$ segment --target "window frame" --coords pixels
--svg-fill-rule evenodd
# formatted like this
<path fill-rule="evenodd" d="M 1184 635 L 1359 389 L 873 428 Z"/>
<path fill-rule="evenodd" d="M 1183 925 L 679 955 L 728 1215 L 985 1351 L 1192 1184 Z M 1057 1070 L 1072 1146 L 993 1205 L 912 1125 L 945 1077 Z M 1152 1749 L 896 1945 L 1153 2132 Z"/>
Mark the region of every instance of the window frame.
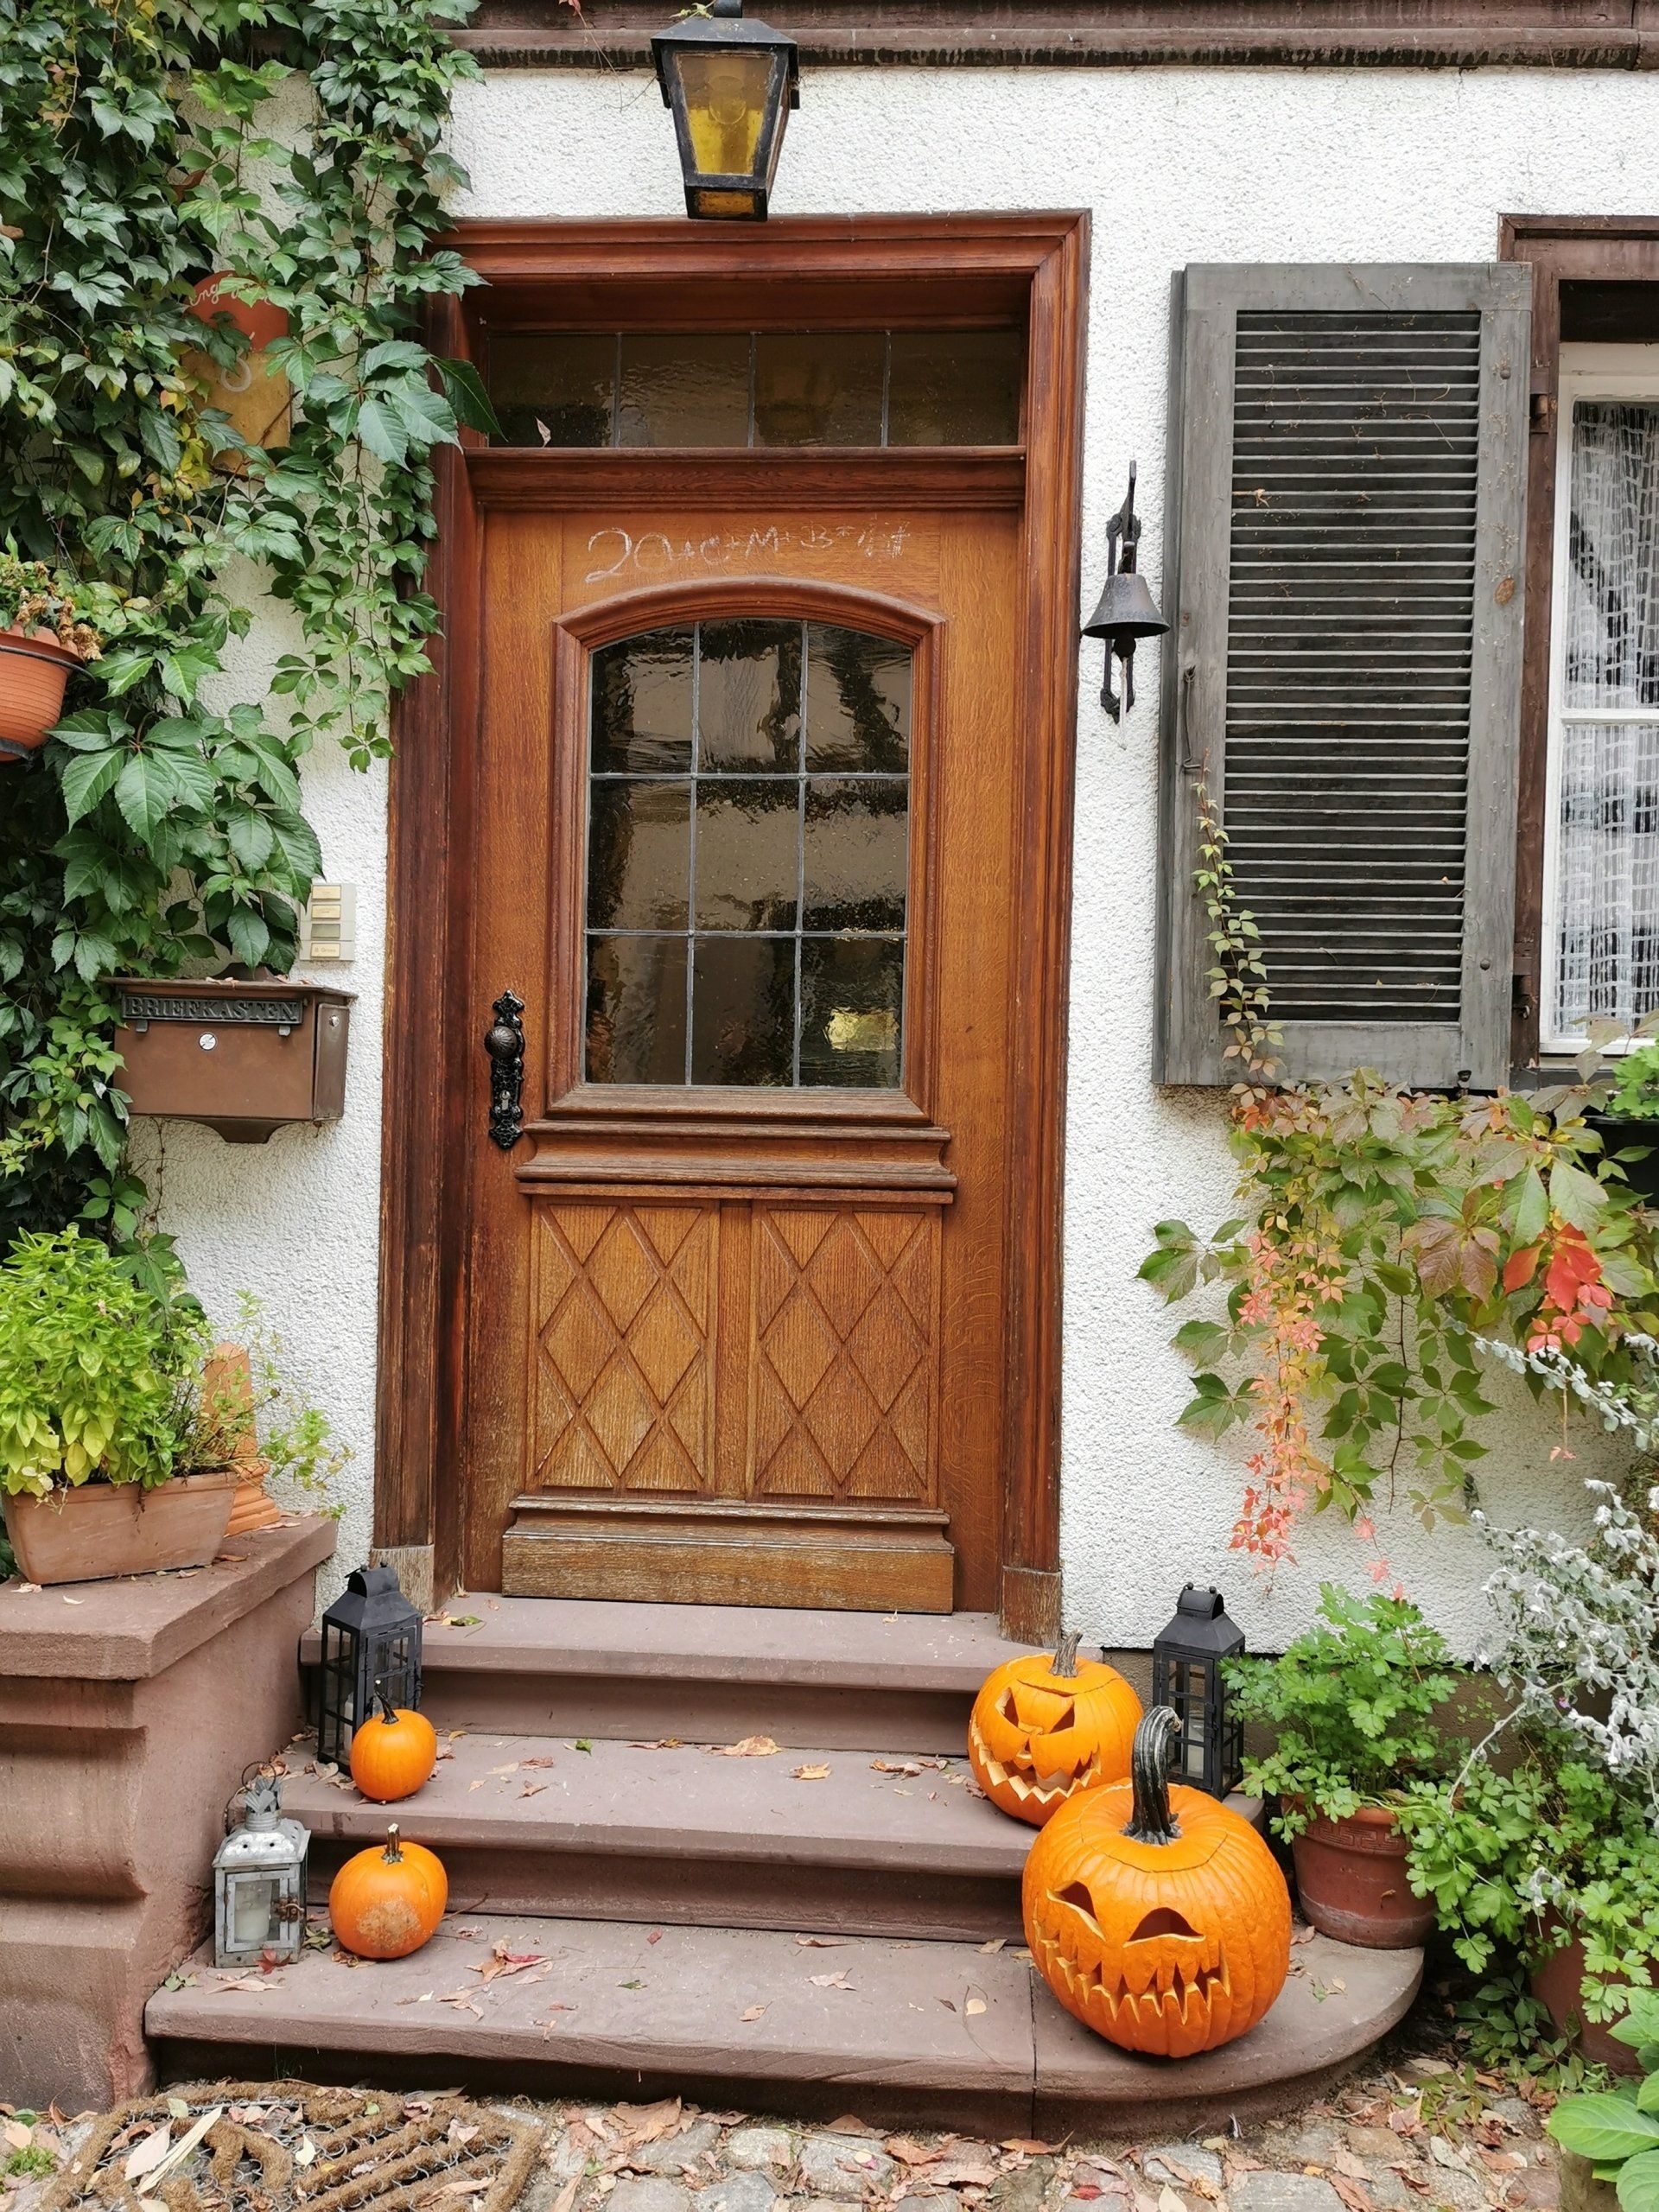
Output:
<path fill-rule="evenodd" d="M 1566 612 L 1569 571 L 1568 547 L 1573 504 L 1573 435 L 1574 407 L 1580 400 L 1646 400 L 1659 408 L 1659 343 L 1567 343 L 1561 344 L 1558 356 L 1557 417 L 1554 427 L 1554 477 L 1557 491 L 1552 524 L 1548 613 L 1549 670 L 1543 775 L 1542 873 L 1538 1048 L 1541 1059 L 1573 1057 L 1584 1050 L 1588 1039 L 1566 1031 L 1558 1020 L 1560 943 L 1560 802 L 1566 721 L 1569 711 L 1565 705 Z M 1653 709 L 1570 710 L 1577 719 L 1611 721 L 1650 721 L 1659 728 L 1659 708 Z M 1621 1042 L 1610 1048 L 1615 1052 L 1628 1048 Z"/>

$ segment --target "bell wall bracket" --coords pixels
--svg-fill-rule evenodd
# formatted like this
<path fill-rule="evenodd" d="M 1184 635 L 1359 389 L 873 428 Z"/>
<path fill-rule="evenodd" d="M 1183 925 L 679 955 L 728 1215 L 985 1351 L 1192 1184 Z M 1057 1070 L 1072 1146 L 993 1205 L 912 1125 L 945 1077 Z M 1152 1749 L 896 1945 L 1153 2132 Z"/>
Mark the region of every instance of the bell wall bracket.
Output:
<path fill-rule="evenodd" d="M 1134 704 L 1133 658 L 1138 640 L 1166 633 L 1168 627 L 1135 563 L 1142 526 L 1134 510 L 1137 469 L 1131 461 L 1125 500 L 1107 524 L 1108 575 L 1096 612 L 1083 629 L 1084 635 L 1102 638 L 1107 644 L 1105 674 L 1100 703 L 1115 722 L 1120 722 Z M 1111 664 L 1115 657 L 1122 666 L 1122 697 L 1111 688 Z"/>

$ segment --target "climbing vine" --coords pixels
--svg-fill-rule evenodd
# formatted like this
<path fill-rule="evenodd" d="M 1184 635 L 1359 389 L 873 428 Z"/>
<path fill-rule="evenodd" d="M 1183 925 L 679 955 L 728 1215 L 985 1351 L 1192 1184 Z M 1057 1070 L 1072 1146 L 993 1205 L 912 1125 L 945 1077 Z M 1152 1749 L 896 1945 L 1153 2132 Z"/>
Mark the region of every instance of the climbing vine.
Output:
<path fill-rule="evenodd" d="M 67 715 L 35 767 L 0 771 L 0 1236 L 114 1204 L 124 1134 L 110 976 L 292 964 L 299 912 L 321 858 L 302 809 L 299 763 L 319 738 L 338 742 L 358 767 L 387 751 L 390 702 L 423 668 L 436 611 L 419 587 L 432 524 L 432 448 L 489 414 L 472 370 L 431 358 L 420 339 L 423 302 L 472 281 L 457 254 L 435 246 L 458 170 L 440 143 L 454 86 L 475 67 L 446 35 L 473 0 L 0 0 L 0 545 L 95 591 L 103 653 L 73 680 Z M 226 294 L 282 310 L 289 332 L 269 349 L 294 393 L 287 445 L 249 446 L 213 403 L 212 368 L 233 367 L 248 342 L 230 321 L 191 315 L 196 285 L 227 270 Z M 270 677 L 237 658 L 261 592 L 294 608 L 295 640 Z M 279 139 L 264 124 L 279 97 L 287 126 Z"/>

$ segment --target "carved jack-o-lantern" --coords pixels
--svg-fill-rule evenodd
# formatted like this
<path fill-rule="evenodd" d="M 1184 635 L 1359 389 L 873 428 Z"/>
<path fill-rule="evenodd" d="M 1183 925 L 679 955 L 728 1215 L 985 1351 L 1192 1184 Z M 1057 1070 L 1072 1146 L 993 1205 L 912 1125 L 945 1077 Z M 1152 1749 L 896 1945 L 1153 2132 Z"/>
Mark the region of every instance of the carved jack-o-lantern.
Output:
<path fill-rule="evenodd" d="M 1087 1791 L 1064 1807 L 1033 1846 L 1022 1885 L 1025 1929 L 1033 1956 L 1058 2000 L 1084 2023 L 1123 2049 L 1178 2058 L 1217 2046 L 1246 2033 L 1265 2015 L 1282 1988 L 1288 1971 L 1291 1913 L 1286 1883 L 1264 1840 L 1243 1819 L 1200 1790 L 1167 1786 L 1167 1760 L 1180 1723 L 1169 1707 L 1149 1713 L 1135 1733 L 1131 1783 Z"/>
<path fill-rule="evenodd" d="M 1104 1663 L 1077 1663 L 1078 1637 L 1075 1631 L 1065 1637 L 1052 1657 L 1039 1654 L 1007 1662 L 990 1674 L 976 1697 L 969 1723 L 968 1745 L 970 1764 L 980 1785 L 1000 1808 L 1040 1827 L 1077 1791 L 1121 1780 L 1128 1773 L 1131 1741 L 1142 1709 L 1132 1688 L 1116 1670 Z"/>

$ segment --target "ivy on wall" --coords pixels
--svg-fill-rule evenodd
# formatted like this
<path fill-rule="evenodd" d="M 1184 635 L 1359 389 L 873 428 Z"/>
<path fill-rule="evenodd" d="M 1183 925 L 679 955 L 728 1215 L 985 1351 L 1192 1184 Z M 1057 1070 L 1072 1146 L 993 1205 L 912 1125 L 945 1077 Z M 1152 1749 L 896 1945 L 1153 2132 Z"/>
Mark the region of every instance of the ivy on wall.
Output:
<path fill-rule="evenodd" d="M 115 591 L 102 655 L 73 680 L 66 721 L 35 766 L 0 769 L 0 1230 L 111 1210 L 125 1135 L 108 978 L 118 973 L 292 963 L 300 906 L 321 861 L 302 807 L 298 764 L 319 737 L 339 742 L 359 767 L 387 751 L 390 701 L 423 667 L 436 609 L 419 588 L 432 524 L 432 448 L 489 413 L 473 371 L 431 359 L 419 339 L 423 302 L 473 281 L 456 254 L 435 249 L 446 190 L 463 180 L 440 143 L 454 85 L 476 67 L 446 36 L 473 0 L 0 0 L 0 544 Z M 223 318 L 208 328 L 189 311 L 199 280 L 232 270 L 233 291 L 283 310 L 289 333 L 271 347 L 295 393 L 289 444 L 249 448 L 213 404 L 200 354 L 232 366 L 247 341 Z M 239 698 L 231 653 L 261 588 L 293 606 L 300 639 L 264 693 Z M 304 92 L 307 109 L 280 143 L 260 129 L 269 100 Z"/>

